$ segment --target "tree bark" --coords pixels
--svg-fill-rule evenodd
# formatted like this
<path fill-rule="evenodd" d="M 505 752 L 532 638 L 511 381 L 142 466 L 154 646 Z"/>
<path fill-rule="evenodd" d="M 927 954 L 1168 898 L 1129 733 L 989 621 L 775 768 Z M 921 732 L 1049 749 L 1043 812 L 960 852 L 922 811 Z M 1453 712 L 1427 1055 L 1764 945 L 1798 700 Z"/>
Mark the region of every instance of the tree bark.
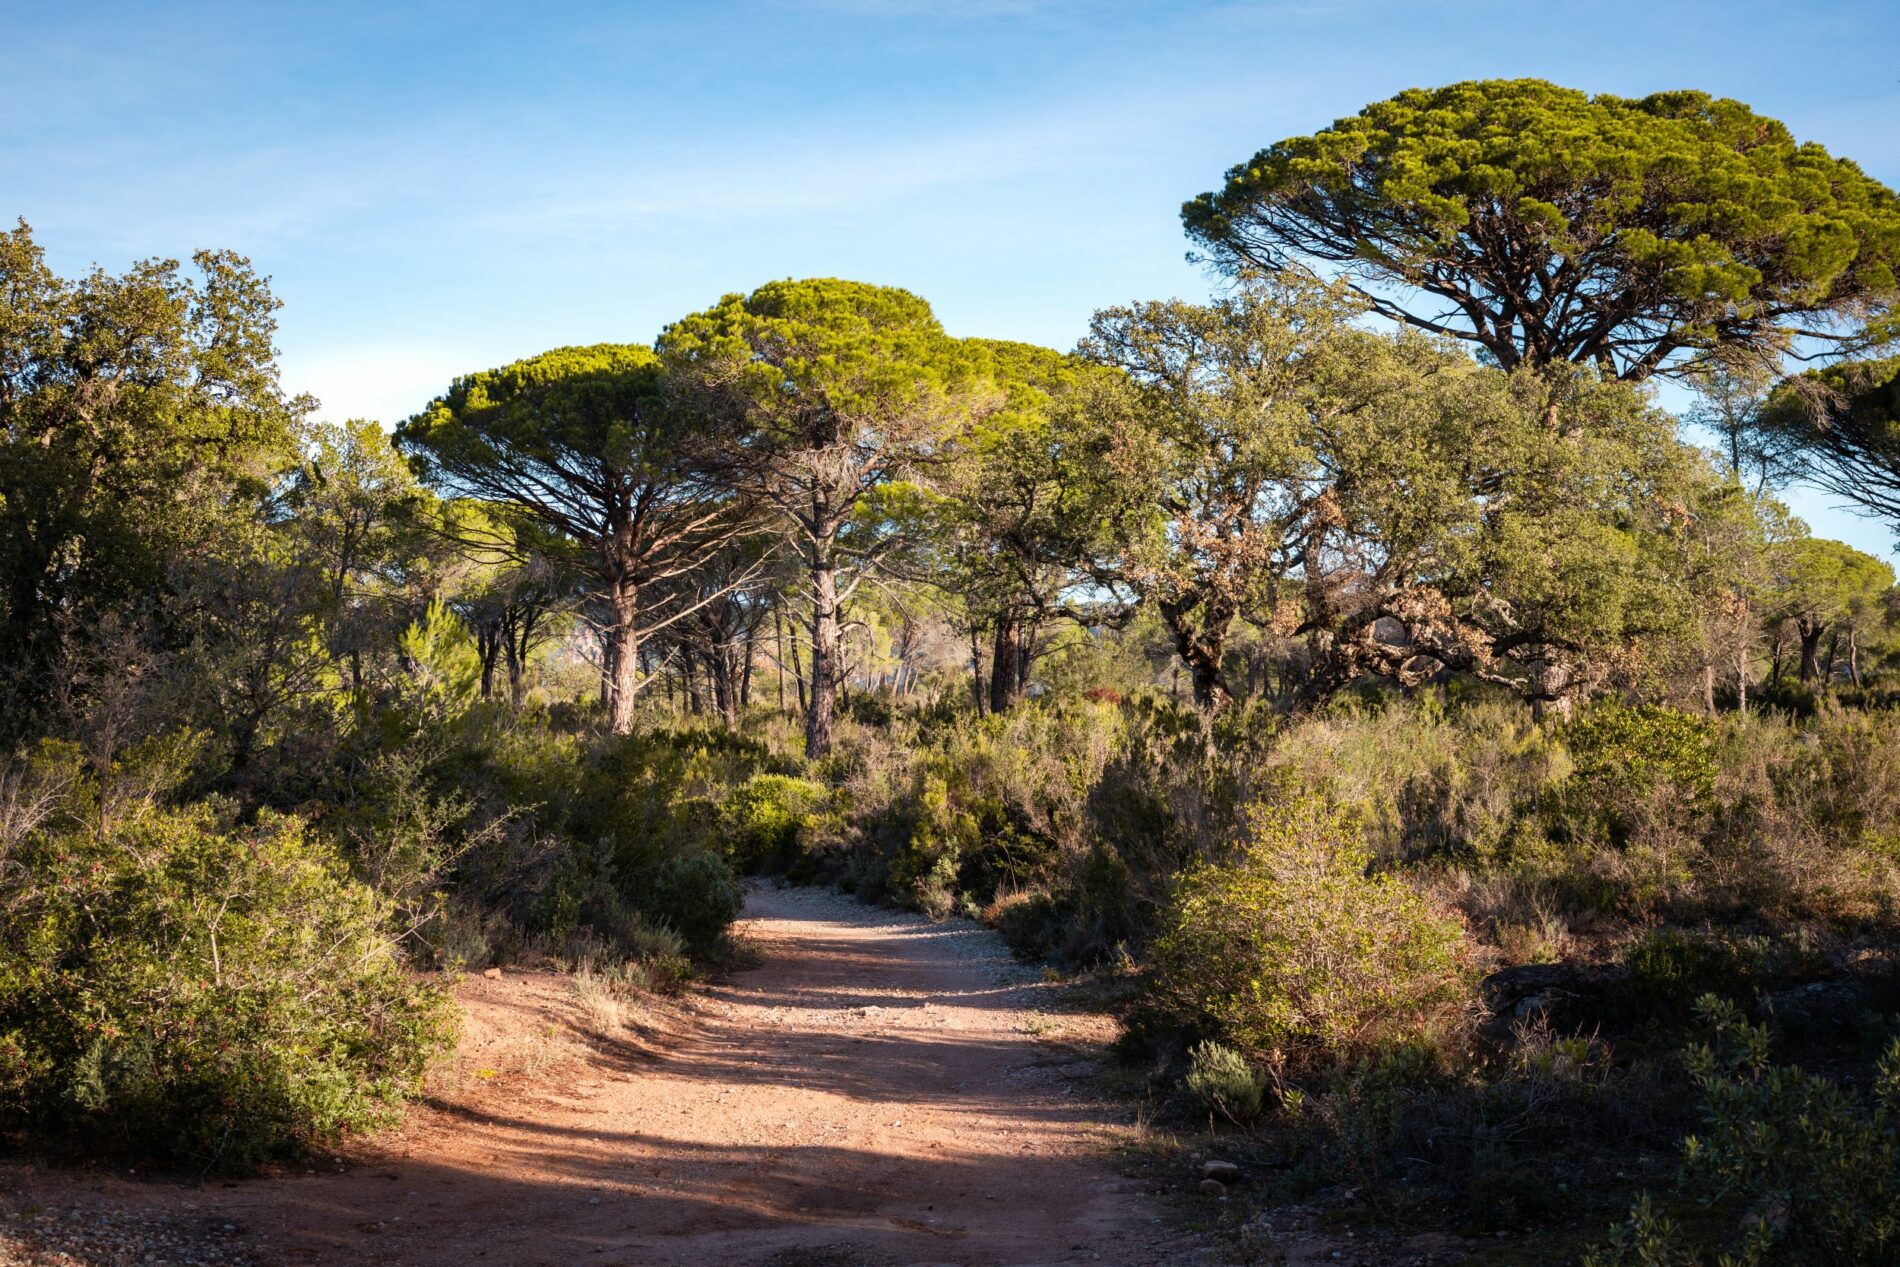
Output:
<path fill-rule="evenodd" d="M 1800 648 L 1798 680 L 1804 686 L 1813 680 L 1819 670 L 1818 647 L 1826 628 L 1825 624 L 1802 621 L 1797 623 Z"/>
<path fill-rule="evenodd" d="M 525 687 L 525 669 L 534 636 L 534 628 L 541 615 L 536 608 L 524 605 L 517 609 L 505 626 L 505 663 L 511 709 L 518 712 L 522 706 Z"/>
<path fill-rule="evenodd" d="M 607 663 L 608 706 L 611 732 L 620 735 L 630 733 L 633 728 L 635 702 L 639 676 L 638 588 L 630 579 L 623 576 L 614 579 L 611 595 L 614 623 L 608 632 L 610 647 L 604 658 Z"/>
<path fill-rule="evenodd" d="M 778 711 L 782 714 L 786 711 L 785 678 L 786 657 L 782 618 L 779 608 L 775 600 L 773 612 L 776 652 L 775 663 L 776 667 Z"/>
<path fill-rule="evenodd" d="M 970 627 L 970 655 L 969 660 L 972 671 L 971 686 L 973 699 L 978 717 L 985 715 L 986 705 L 986 696 L 983 672 L 983 664 L 979 641 L 979 631 L 977 625 L 973 623 Z"/>
<path fill-rule="evenodd" d="M 806 755 L 814 759 L 828 755 L 832 746 L 837 687 L 836 679 L 840 632 L 835 564 L 828 558 L 814 560 L 812 571 L 812 591 L 813 609 L 809 704 L 806 715 Z"/>
<path fill-rule="evenodd" d="M 743 646 L 739 685 L 739 705 L 742 710 L 749 708 L 751 701 L 751 692 L 754 666 L 756 662 L 756 642 L 759 626 L 756 616 L 747 631 Z"/>
<path fill-rule="evenodd" d="M 790 662 L 792 666 L 798 709 L 802 715 L 806 710 L 808 704 L 803 655 L 798 644 L 798 631 L 797 622 L 793 621 L 791 631 L 791 646 Z"/>
<path fill-rule="evenodd" d="M 722 722 L 731 728 L 738 724 L 740 686 L 738 678 L 736 648 L 729 644 L 722 643 L 713 647 L 708 659 L 715 707 Z"/>
<path fill-rule="evenodd" d="M 479 620 L 472 622 L 481 670 L 479 692 L 482 699 L 486 701 L 493 699 L 495 683 L 495 670 L 503 648 L 504 630 L 503 621 L 499 617 L 493 620 Z"/>
<path fill-rule="evenodd" d="M 1009 614 L 997 617 L 993 643 L 989 689 L 989 707 L 994 714 L 1007 712 L 1022 700 L 1025 686 L 1023 630 L 1019 621 Z"/>
<path fill-rule="evenodd" d="M 1197 633 L 1183 616 L 1178 616 L 1163 608 L 1163 617 L 1174 636 L 1177 653 L 1189 671 L 1193 701 L 1198 708 L 1207 713 L 1219 712 L 1232 703 L 1232 696 L 1222 676 L 1222 638 L 1204 633 Z"/>
<path fill-rule="evenodd" d="M 1569 667 L 1540 658 L 1529 665 L 1527 686 L 1530 694 L 1533 719 L 1540 723 L 1551 721 L 1566 721 L 1572 716 L 1575 700 L 1575 678 Z"/>

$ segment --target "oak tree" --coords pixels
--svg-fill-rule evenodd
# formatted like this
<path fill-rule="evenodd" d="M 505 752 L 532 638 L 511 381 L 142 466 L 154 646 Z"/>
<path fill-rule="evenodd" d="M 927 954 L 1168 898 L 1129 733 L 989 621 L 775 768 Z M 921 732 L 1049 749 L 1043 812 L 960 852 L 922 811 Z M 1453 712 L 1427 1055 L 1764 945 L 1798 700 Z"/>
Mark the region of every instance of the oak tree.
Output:
<path fill-rule="evenodd" d="M 1116 491 L 1098 499 L 1110 527 L 1108 553 L 1091 564 L 1097 581 L 1125 589 L 1157 613 L 1191 677 L 1194 700 L 1204 711 L 1220 711 L 1233 700 L 1222 664 L 1235 620 L 1271 610 L 1283 598 L 1282 585 L 1299 567 L 1302 527 L 1313 515 L 1326 513 L 1311 479 L 1315 458 L 1309 446 L 1315 420 L 1340 404 L 1334 388 L 1353 346 L 1369 338 L 1349 324 L 1358 309 L 1335 289 L 1311 284 L 1255 281 L 1208 305 L 1156 301 L 1098 312 L 1079 351 L 1122 375 L 1087 382 L 1081 406 L 1093 420 L 1092 457 L 1077 470 L 1111 482 Z"/>
<path fill-rule="evenodd" d="M 278 301 L 245 259 L 229 252 L 200 251 L 187 269 L 174 260 L 146 260 L 119 276 L 97 269 L 73 282 L 55 275 L 24 222 L 0 238 L 0 663 L 11 676 L 9 718 L 23 721 L 44 698 L 50 668 L 72 631 L 95 631 L 109 618 L 142 619 L 148 607 L 163 608 L 171 565 L 219 533 L 225 518 L 250 519 L 290 455 L 295 427 L 311 402 L 280 390 L 273 342 Z M 190 635 L 177 627 L 156 633 L 172 644 Z"/>
<path fill-rule="evenodd" d="M 1848 664 L 1857 668 L 1857 636 L 1895 581 L 1894 570 L 1883 561 L 1837 541 L 1806 536 L 1790 543 L 1780 554 L 1777 580 L 1779 605 L 1774 615 L 1789 622 L 1799 643 L 1798 679 L 1805 685 L 1820 678 L 1824 686 L 1829 682 L 1839 645 L 1830 650 L 1825 666 L 1821 655 L 1823 640 L 1830 634 L 1847 639 Z"/>
<path fill-rule="evenodd" d="M 1031 344 L 968 338 L 964 346 L 985 358 L 986 372 L 1003 394 L 1003 405 L 960 438 L 945 472 L 934 509 L 936 549 L 930 559 L 937 584 L 957 597 L 976 630 L 987 632 L 990 654 L 987 706 L 994 712 L 1007 711 L 1025 696 L 1034 663 L 1048 646 L 1047 627 L 1056 618 L 1088 623 L 1102 616 L 1101 604 L 1083 601 L 1088 579 L 1082 564 L 1096 528 L 1100 483 L 1086 468 L 1098 457 L 1076 424 L 1077 385 L 1087 376 L 1104 372 L 1075 356 Z"/>

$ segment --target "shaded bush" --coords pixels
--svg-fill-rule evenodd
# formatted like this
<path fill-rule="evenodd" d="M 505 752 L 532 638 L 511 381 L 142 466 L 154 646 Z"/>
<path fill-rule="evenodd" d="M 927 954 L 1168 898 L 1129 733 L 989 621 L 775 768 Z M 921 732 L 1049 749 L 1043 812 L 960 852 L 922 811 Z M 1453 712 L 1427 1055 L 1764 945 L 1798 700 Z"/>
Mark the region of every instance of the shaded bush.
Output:
<path fill-rule="evenodd" d="M 643 916 L 676 932 L 689 950 L 700 955 L 713 950 L 744 906 L 744 894 L 725 858 L 709 850 L 671 856 L 652 870 L 648 879 L 634 894 L 634 901 Z"/>
<path fill-rule="evenodd" d="M 409 975 L 387 929 L 385 903 L 294 818 L 268 815 L 244 829 L 202 805 L 183 810 L 154 810 L 105 836 L 86 831 L 74 815 L 32 833 L 14 847 L 12 881 L 0 914 L 0 1120 L 8 1128 L 98 1148 L 146 1153 L 207 1168 L 239 1169 L 380 1123 L 418 1085 L 426 1064 L 451 1041 L 454 1013 L 443 989 Z"/>
<path fill-rule="evenodd" d="M 1900 1262 L 1900 1040 L 1893 1044 L 1878 1065 L 1870 1098 L 1863 1100 L 1831 1080 L 1770 1062 L 1767 1028 L 1748 1024 L 1737 1006 L 1708 996 L 1698 1007 L 1712 1031 L 1709 1041 L 1690 1047 L 1687 1063 L 1705 1098 L 1705 1132 L 1683 1140 L 1683 1180 L 1703 1201 L 1723 1203 L 1741 1215 L 1736 1234 L 1715 1239 L 1680 1228 L 1643 1199 L 1588 1261 L 1594 1267 L 1670 1267 L 1708 1263 L 1852 1265 Z"/>
<path fill-rule="evenodd" d="M 525 943 L 565 954 L 570 942 L 613 943 L 623 953 L 635 953 L 643 923 L 661 923 L 678 932 L 694 955 L 713 949 L 742 904 L 742 894 L 723 855 L 721 823 L 747 825 L 741 788 L 803 783 L 761 770 L 778 764 L 767 745 L 716 727 L 695 725 L 598 738 L 588 744 L 549 734 L 546 744 L 526 743 L 520 729 L 493 737 L 486 751 L 450 763 L 455 783 L 481 799 L 478 811 L 471 814 L 451 878 L 468 903 L 507 911 Z M 768 817 L 773 806 L 754 796 L 753 806 Z M 763 819 L 748 824 L 763 831 L 770 825 Z"/>
<path fill-rule="evenodd" d="M 1664 928 L 1647 931 L 1623 950 L 1621 958 L 1629 978 L 1618 990 L 1617 1003 L 1628 1019 L 1674 1020 L 1688 1017 L 1699 999 L 1711 995 L 1746 1005 L 1779 981 L 1810 978 L 1826 971 L 1825 959 L 1801 938 L 1747 934 L 1733 930 Z"/>
<path fill-rule="evenodd" d="M 1467 950 L 1459 921 L 1439 912 L 1405 880 L 1392 874 L 1367 874 L 1370 855 L 1351 817 L 1307 798 L 1284 807 L 1257 807 L 1241 854 L 1229 864 L 1198 864 L 1183 875 L 1154 947 L 1156 1004 L 1180 1024 L 1230 1043 L 1255 1060 L 1272 1062 L 1291 1073 L 1305 1072 L 1411 1037 L 1436 1033 L 1454 1024 L 1468 1004 Z"/>

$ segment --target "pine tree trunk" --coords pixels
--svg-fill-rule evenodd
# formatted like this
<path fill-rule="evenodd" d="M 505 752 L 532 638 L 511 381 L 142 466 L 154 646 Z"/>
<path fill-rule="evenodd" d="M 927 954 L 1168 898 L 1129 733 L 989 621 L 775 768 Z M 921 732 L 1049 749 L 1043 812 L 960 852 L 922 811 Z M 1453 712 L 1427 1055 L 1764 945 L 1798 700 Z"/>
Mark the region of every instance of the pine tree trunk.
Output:
<path fill-rule="evenodd" d="M 786 670 L 786 657 L 782 615 L 775 601 L 773 612 L 776 653 L 775 662 L 776 666 L 778 711 L 783 714 L 786 709 L 785 684 Z"/>
<path fill-rule="evenodd" d="M 611 651 L 605 659 L 609 661 L 608 694 L 610 729 L 614 734 L 628 734 L 633 729 L 634 709 L 639 678 L 638 587 L 626 577 L 615 579 L 611 596 L 615 624 L 610 631 Z"/>
<path fill-rule="evenodd" d="M 970 629 L 970 655 L 969 660 L 972 671 L 972 694 L 978 716 L 984 716 L 986 707 L 986 696 L 983 673 L 983 660 L 980 647 L 978 627 L 973 623 Z"/>
<path fill-rule="evenodd" d="M 734 685 L 727 650 L 723 645 L 715 645 L 706 659 L 708 674 L 710 679 L 713 706 L 723 723 L 731 725 L 736 723 L 736 706 Z"/>
<path fill-rule="evenodd" d="M 751 700 L 751 688 L 756 657 L 756 641 L 758 630 L 756 618 L 748 630 L 743 646 L 743 655 L 739 680 L 739 705 L 741 710 L 749 708 Z"/>
<path fill-rule="evenodd" d="M 1814 679 L 1819 670 L 1818 647 L 1826 625 L 1801 623 L 1797 628 L 1800 644 L 1798 679 L 1801 684 L 1806 685 Z"/>
<path fill-rule="evenodd" d="M 813 758 L 825 757 L 831 751 L 836 703 L 840 632 L 835 565 L 828 558 L 815 562 L 812 572 L 813 615 L 810 672 L 810 699 L 806 714 L 806 756 Z"/>

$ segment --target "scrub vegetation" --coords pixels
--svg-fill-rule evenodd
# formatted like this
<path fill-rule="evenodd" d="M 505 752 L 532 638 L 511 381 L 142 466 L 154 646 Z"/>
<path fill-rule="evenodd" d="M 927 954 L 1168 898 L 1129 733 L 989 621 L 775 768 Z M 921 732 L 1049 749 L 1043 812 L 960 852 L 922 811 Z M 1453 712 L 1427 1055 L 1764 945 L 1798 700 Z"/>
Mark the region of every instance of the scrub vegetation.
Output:
<path fill-rule="evenodd" d="M 1682 91 L 1629 100 L 1519 80 L 1410 91 L 1244 160 L 1182 213 L 1216 280 L 1212 299 L 1106 306 L 1069 352 L 949 334 L 915 293 L 837 278 L 775 281 L 680 317 L 649 344 L 559 348 L 457 379 L 409 418 L 327 424 L 278 376 L 268 281 L 230 253 L 56 277 L 24 222 L 0 244 L 0 1128 L 16 1146 L 240 1171 L 388 1121 L 454 1039 L 453 973 L 527 961 L 584 965 L 576 987 L 603 1015 L 726 961 L 748 874 L 836 886 L 867 901 L 991 923 L 1023 957 L 1096 982 L 1123 1014 L 1120 1059 L 1157 1121 L 1236 1161 L 1250 1212 L 1330 1201 L 1369 1223 L 1537 1234 L 1553 1262 L 1870 1263 L 1900 1260 L 1895 1121 L 1900 1050 L 1900 592 L 1887 562 L 1809 533 L 1776 492 L 1807 479 L 1891 520 L 1900 461 L 1891 358 L 1900 197 L 1743 104 Z M 1694 390 L 1696 431 L 1662 406 L 1663 379 Z"/>

